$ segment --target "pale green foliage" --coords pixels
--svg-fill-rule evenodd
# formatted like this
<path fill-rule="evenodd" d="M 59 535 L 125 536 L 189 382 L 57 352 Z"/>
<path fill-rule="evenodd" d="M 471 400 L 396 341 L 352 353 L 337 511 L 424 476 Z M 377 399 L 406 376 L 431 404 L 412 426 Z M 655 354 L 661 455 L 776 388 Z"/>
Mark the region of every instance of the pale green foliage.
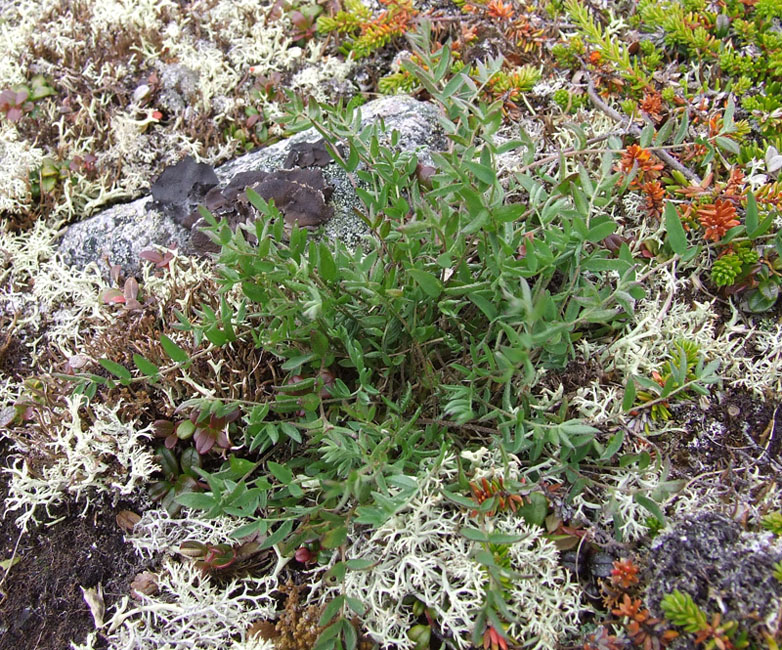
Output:
<path fill-rule="evenodd" d="M 223 246 L 217 265 L 222 292 L 240 288 L 246 301 L 236 310 L 228 305 L 201 324 L 186 324 L 217 345 L 249 339 L 282 359 L 282 369 L 299 377 L 294 388 L 282 388 L 272 403 L 245 406 L 245 443 L 253 450 L 275 450 L 291 444 L 297 451 L 283 463 L 268 461 L 267 475 L 238 484 L 224 472 L 204 474 L 211 491 L 180 499 L 212 516 L 259 503 L 266 516 L 244 526 L 237 534 L 270 533 L 267 544 L 279 543 L 283 555 L 314 539 L 325 552 L 359 538 L 355 524 L 379 530 L 396 529 L 400 512 L 415 498 L 421 469 L 454 445 L 481 444 L 513 453 L 537 467 L 529 480 L 562 474 L 582 490 L 579 462 L 608 463 L 621 446 L 621 437 L 606 446 L 596 443 L 597 428 L 538 407 L 532 391 L 545 368 L 562 368 L 574 354 L 575 340 L 594 340 L 623 328 L 643 291 L 635 280 L 635 264 L 626 244 L 614 254 L 599 244 L 617 229 L 609 211 L 619 195 L 612 153 L 605 152 L 592 176 L 581 164 L 573 176 L 564 165 L 557 179 L 534 171 L 534 146 L 527 134 L 498 146 L 494 141 L 502 120 L 501 103 L 482 104 L 479 87 L 495 77 L 501 61 L 477 65 L 474 79 L 463 72 L 451 77 L 447 48 L 432 56 L 422 36 L 414 45 L 427 70 L 411 64 L 406 68 L 442 107 L 441 125 L 451 141 L 450 151 L 432 154 L 433 173 L 425 174 L 414 152 L 399 150 L 397 133 L 385 134 L 382 125 L 364 126 L 356 103 L 335 107 L 294 104 L 289 110 L 292 121 L 304 115 L 326 140 L 340 166 L 354 181 L 370 237 L 354 251 L 339 241 L 322 241 L 295 227 L 287 233 L 279 211 L 252 191 L 247 194 L 260 219 L 233 232 L 204 212 L 213 238 Z M 470 610 L 478 613 L 472 630 L 462 614 L 459 635 L 505 620 L 523 637 L 543 619 L 517 621 L 505 602 L 515 598 L 486 548 L 475 580 L 490 578 L 485 596 L 473 587 Z M 349 612 L 362 615 L 364 607 L 346 586 L 329 604 L 322 621 L 338 621 L 317 647 L 354 642 Z M 496 171 L 498 155 L 526 147 L 522 162 L 530 167 L 501 183 Z M 229 407 L 207 398 L 186 403 L 207 412 Z M 558 633 L 540 630 L 531 634 L 552 641 Z M 508 200 L 522 193 L 530 195 L 527 203 Z M 347 564 L 335 576 L 346 579 Z M 486 543 L 503 544 L 490 535 Z"/>
<path fill-rule="evenodd" d="M 676 625 L 684 628 L 685 631 L 692 633 L 697 633 L 707 625 L 707 621 L 706 616 L 703 612 L 694 602 L 692 598 L 689 594 L 677 590 L 671 594 L 667 594 L 661 601 L 661 606 L 665 614 L 666 618 Z"/>
<path fill-rule="evenodd" d="M 762 522 L 763 527 L 772 532 L 778 536 L 782 536 L 782 512 L 776 511 L 778 512 L 773 512 L 763 517 Z"/>

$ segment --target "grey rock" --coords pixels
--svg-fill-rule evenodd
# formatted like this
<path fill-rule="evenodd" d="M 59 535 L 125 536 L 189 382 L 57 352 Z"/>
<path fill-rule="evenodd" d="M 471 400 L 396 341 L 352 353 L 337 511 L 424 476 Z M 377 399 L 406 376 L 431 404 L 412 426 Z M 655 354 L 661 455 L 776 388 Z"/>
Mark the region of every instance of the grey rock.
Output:
<path fill-rule="evenodd" d="M 139 253 L 153 245 L 175 246 L 183 253 L 194 254 L 198 251 L 192 242 L 197 232 L 197 219 L 182 219 L 181 211 L 170 205 L 166 210 L 149 195 L 129 203 L 117 205 L 69 227 L 64 231 L 59 247 L 63 262 L 81 269 L 91 262 L 100 262 L 106 257 L 111 264 L 119 264 L 126 276 L 138 275 L 140 266 Z M 214 170 L 219 188 L 227 188 L 233 179 L 245 172 L 273 172 L 301 159 L 322 173 L 326 184 L 332 189 L 327 208 L 335 214 L 323 227 L 324 237 L 339 238 L 351 247 L 356 247 L 367 234 L 366 226 L 355 213 L 361 206 L 350 178 L 335 162 L 321 166 L 323 162 L 318 155 L 301 157 L 302 143 L 314 143 L 322 138 L 312 129 L 230 161 Z M 392 130 L 399 131 L 399 149 L 416 153 L 421 163 L 431 165 L 431 152 L 444 149 L 447 141 L 438 124 L 438 111 L 435 106 L 406 96 L 395 96 L 376 100 L 361 107 L 362 126 L 382 121 L 385 127 L 379 136 L 382 144 L 389 144 Z M 198 178 L 207 177 L 211 184 L 212 176 L 202 171 L 197 174 Z M 109 265 L 103 262 L 102 267 L 108 278 Z M 180 196 L 175 192 L 167 199 L 176 199 Z"/>

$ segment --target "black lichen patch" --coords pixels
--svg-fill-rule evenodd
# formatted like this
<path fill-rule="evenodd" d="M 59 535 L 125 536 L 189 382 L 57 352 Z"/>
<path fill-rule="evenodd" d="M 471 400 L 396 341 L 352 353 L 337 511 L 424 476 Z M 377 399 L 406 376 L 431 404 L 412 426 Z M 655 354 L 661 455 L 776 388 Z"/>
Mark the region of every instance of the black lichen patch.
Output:
<path fill-rule="evenodd" d="M 296 167 L 302 168 L 311 167 L 325 167 L 333 161 L 332 157 L 325 146 L 325 140 L 322 139 L 313 143 L 307 142 L 294 144 L 290 146 L 290 150 L 283 165 L 284 169 L 290 169 Z"/>
<path fill-rule="evenodd" d="M 178 224 L 183 225 L 189 216 L 204 199 L 207 192 L 218 184 L 219 180 L 212 167 L 205 163 L 197 163 L 191 156 L 186 156 L 182 161 L 165 169 L 155 182 L 151 184 L 150 191 L 156 207 L 169 216 Z"/>
<path fill-rule="evenodd" d="M 668 439 L 662 443 L 665 453 L 674 460 L 676 466 L 686 474 L 718 471 L 733 467 L 750 464 L 765 472 L 779 470 L 776 459 L 782 444 L 781 436 L 777 432 L 780 427 L 775 425 L 778 409 L 775 403 L 764 400 L 741 388 L 734 388 L 729 392 L 718 395 L 705 410 L 696 402 L 687 402 L 675 405 L 671 409 L 674 419 L 681 427 L 683 434 Z"/>
<path fill-rule="evenodd" d="M 283 214 L 287 224 L 307 228 L 319 226 L 333 217 L 333 209 L 328 203 L 334 188 L 328 185 L 320 169 L 295 168 L 278 170 L 273 172 L 251 171 L 240 173 L 223 189 L 212 188 L 204 198 L 205 207 L 217 218 L 225 219 L 233 230 L 240 224 L 255 218 L 256 213 L 246 197 L 246 190 L 249 186 L 267 201 L 273 200 L 276 207 Z M 208 224 L 194 213 L 186 223 L 194 229 L 191 240 L 193 248 L 200 253 L 216 252 L 219 248 L 200 229 Z M 253 243 L 253 237 L 248 235 L 248 240 Z"/>
<path fill-rule="evenodd" d="M 782 555 L 766 544 L 762 535 L 744 532 L 739 524 L 724 515 L 705 512 L 685 519 L 676 525 L 672 531 L 662 536 L 650 553 L 647 571 L 649 575 L 646 603 L 653 612 L 661 613 L 660 603 L 663 596 L 677 589 L 690 595 L 696 604 L 709 615 L 720 613 L 723 619 L 737 621 L 745 628 L 758 628 L 758 635 L 763 621 L 776 612 L 782 593 L 782 585 L 772 575 L 774 563 L 782 559 Z"/>
<path fill-rule="evenodd" d="M 318 169 L 292 169 L 277 171 L 266 175 L 261 181 L 252 187 L 265 200 L 274 200 L 275 204 L 285 217 L 286 222 L 303 227 L 315 227 L 327 221 L 333 216 L 333 207 L 326 205 L 333 192 L 333 188 L 327 184 L 323 175 Z"/>

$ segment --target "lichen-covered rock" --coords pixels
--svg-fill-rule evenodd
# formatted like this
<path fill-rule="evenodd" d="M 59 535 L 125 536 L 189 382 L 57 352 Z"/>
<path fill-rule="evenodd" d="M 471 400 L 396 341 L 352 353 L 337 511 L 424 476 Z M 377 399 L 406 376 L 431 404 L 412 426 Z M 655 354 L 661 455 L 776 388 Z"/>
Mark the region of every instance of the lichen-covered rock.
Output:
<path fill-rule="evenodd" d="M 325 148 L 312 145 L 321 139 L 315 130 L 310 130 L 228 162 L 213 171 L 191 161 L 168 168 L 152 185 L 154 197 L 145 197 L 127 204 L 118 205 L 65 229 L 59 248 L 66 264 L 79 268 L 106 257 L 112 265 L 117 263 L 126 275 L 137 275 L 140 262 L 139 253 L 153 245 L 177 246 L 182 253 L 202 253 L 209 248 L 206 238 L 198 229 L 202 223 L 193 208 L 212 190 L 212 198 L 226 208 L 225 197 L 243 195 L 244 186 L 254 185 L 263 197 L 266 191 L 289 221 L 305 226 L 314 226 L 326 221 L 324 230 L 326 237 L 339 238 L 354 247 L 366 233 L 366 227 L 354 210 L 360 206 L 353 183 L 339 166 L 328 160 Z M 399 145 L 402 150 L 415 151 L 423 163 L 431 163 L 430 151 L 444 148 L 445 138 L 437 122 L 438 111 L 435 106 L 402 95 L 375 100 L 361 107 L 363 125 L 383 121 L 387 135 L 393 130 L 400 132 Z M 277 170 L 299 168 L 294 174 L 307 177 L 304 191 L 288 191 L 298 179 Z M 177 182 L 175 186 L 167 182 L 167 176 Z M 280 197 L 284 197 L 286 206 L 281 205 Z M 108 276 L 109 264 L 103 265 Z"/>
<path fill-rule="evenodd" d="M 649 581 L 645 602 L 656 615 L 661 615 L 660 600 L 677 589 L 690 595 L 695 603 L 710 617 L 719 612 L 724 621 L 736 621 L 745 629 L 758 633 L 779 617 L 782 600 L 782 585 L 772 575 L 774 563 L 782 559 L 782 551 L 774 544 L 770 533 L 751 533 L 743 530 L 739 524 L 726 516 L 711 512 L 704 512 L 689 517 L 680 522 L 668 533 L 660 536 L 650 554 L 648 563 Z"/>

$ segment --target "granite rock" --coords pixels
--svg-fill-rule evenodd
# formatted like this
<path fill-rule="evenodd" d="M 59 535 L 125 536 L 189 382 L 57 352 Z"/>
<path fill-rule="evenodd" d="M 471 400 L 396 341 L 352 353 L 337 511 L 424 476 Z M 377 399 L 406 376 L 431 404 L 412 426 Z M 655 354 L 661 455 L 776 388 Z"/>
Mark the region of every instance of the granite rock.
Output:
<path fill-rule="evenodd" d="M 294 167 L 322 175 L 322 182 L 313 180 L 319 187 L 325 204 L 316 206 L 320 216 L 309 226 L 329 218 L 323 227 L 325 237 L 341 239 L 351 246 L 356 246 L 366 234 L 366 227 L 354 211 L 360 204 L 351 180 L 338 165 L 327 161 L 314 144 L 322 138 L 312 129 L 230 161 L 213 170 L 189 161 L 179 171 L 179 187 L 165 187 L 161 180 L 166 173 L 173 174 L 170 167 L 157 179 L 150 179 L 155 192 L 162 201 L 146 196 L 129 203 L 113 206 L 64 230 L 59 247 L 64 263 L 81 269 L 91 262 L 98 262 L 108 278 L 109 265 L 103 259 L 120 266 L 125 275 L 137 275 L 140 267 L 139 253 L 154 245 L 175 246 L 185 254 L 205 254 L 204 237 L 197 228 L 200 224 L 195 208 L 211 191 L 213 198 L 216 192 L 236 196 L 244 192 L 238 188 L 246 177 L 254 185 L 264 179 L 279 180 L 278 170 Z M 422 164 L 431 164 L 431 152 L 445 148 L 446 140 L 438 124 L 438 110 L 433 104 L 421 102 L 405 95 L 377 99 L 361 107 L 362 125 L 373 124 L 382 119 L 385 126 L 384 134 L 389 138 L 393 129 L 400 133 L 398 146 L 404 150 L 416 152 Z"/>

